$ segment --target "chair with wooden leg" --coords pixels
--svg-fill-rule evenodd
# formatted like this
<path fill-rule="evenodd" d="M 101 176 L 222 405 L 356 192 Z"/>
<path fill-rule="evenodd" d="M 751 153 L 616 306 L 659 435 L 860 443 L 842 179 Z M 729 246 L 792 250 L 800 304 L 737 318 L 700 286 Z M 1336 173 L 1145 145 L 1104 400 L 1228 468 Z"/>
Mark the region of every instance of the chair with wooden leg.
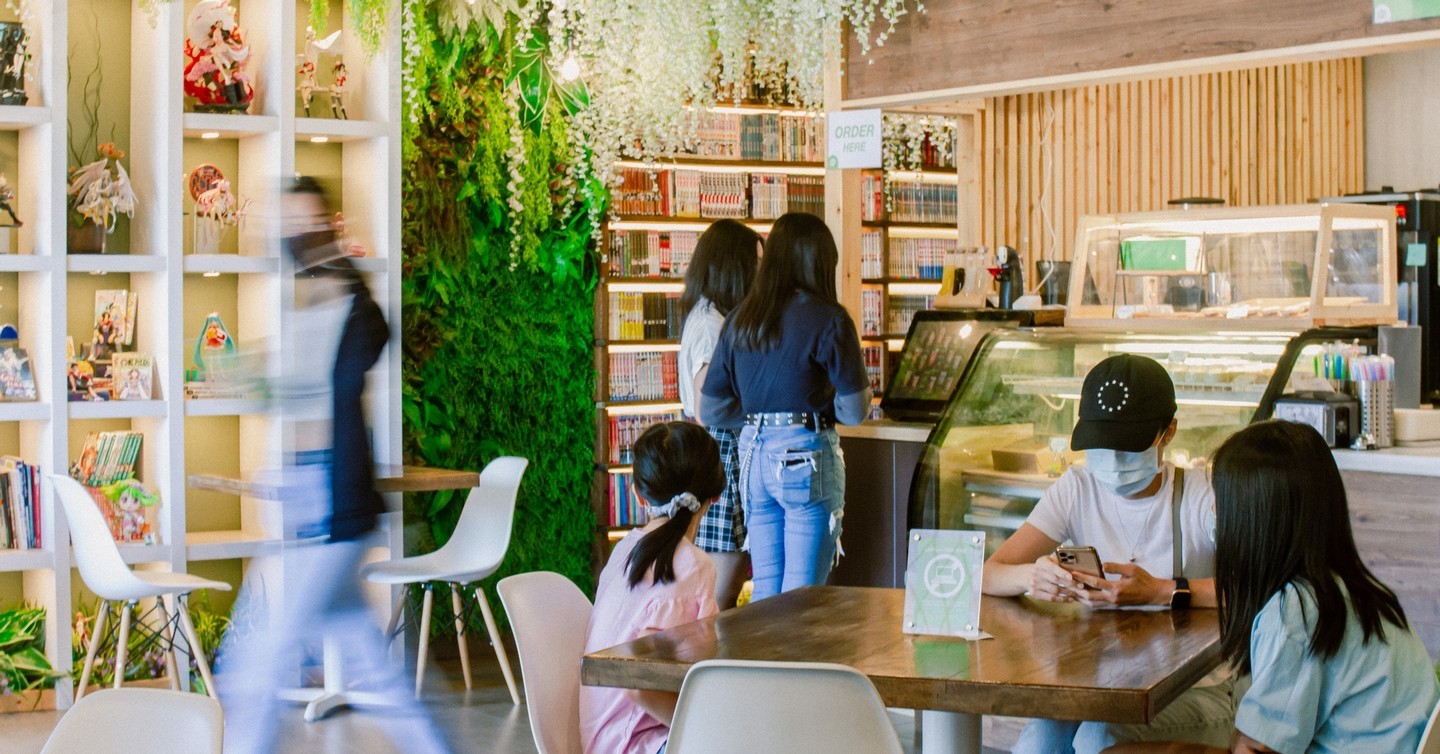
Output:
<path fill-rule="evenodd" d="M 134 571 L 126 565 L 103 517 L 90 495 L 78 482 L 66 476 L 49 475 L 52 491 L 60 502 L 70 529 L 76 564 L 85 585 L 103 601 L 92 629 L 76 697 L 81 699 L 88 686 L 109 613 L 118 607 L 119 623 L 116 651 L 114 686 L 119 689 L 124 677 L 132 610 L 139 601 L 154 599 L 161 616 L 161 634 L 167 644 L 166 662 L 173 689 L 181 686 L 175 654 L 177 647 L 174 634 L 176 625 L 183 635 L 195 660 L 209 696 L 218 698 L 212 676 L 185 603 L 185 596 L 197 589 L 231 590 L 230 585 L 182 573 Z"/>
<path fill-rule="evenodd" d="M 507 456 L 495 459 L 481 472 L 478 486 L 470 491 L 451 537 L 441 548 L 428 554 L 369 564 L 362 569 L 361 574 L 371 582 L 395 585 L 421 584 L 423 591 L 415 691 L 419 697 L 423 685 L 429 642 L 435 583 L 446 583 L 450 589 L 465 686 L 468 691 L 472 685 L 464 618 L 464 594 L 468 585 L 490 576 L 499 568 L 509 546 L 518 491 L 528 459 Z M 484 590 L 476 585 L 473 590 L 513 702 L 517 706 L 521 700 L 509 661 Z M 388 635 L 392 638 L 396 635 L 405 601 L 402 597 L 393 614 Z"/>

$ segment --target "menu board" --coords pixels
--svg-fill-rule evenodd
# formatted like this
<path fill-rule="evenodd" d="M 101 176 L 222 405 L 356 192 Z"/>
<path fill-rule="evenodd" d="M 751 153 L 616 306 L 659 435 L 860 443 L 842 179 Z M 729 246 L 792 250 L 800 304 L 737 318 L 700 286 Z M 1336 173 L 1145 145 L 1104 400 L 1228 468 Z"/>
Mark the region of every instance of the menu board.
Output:
<path fill-rule="evenodd" d="M 916 321 L 907 340 L 894 376 L 886 391 L 896 398 L 945 401 L 957 383 L 978 341 L 993 324 L 972 320 L 958 320 L 942 321 Z"/>

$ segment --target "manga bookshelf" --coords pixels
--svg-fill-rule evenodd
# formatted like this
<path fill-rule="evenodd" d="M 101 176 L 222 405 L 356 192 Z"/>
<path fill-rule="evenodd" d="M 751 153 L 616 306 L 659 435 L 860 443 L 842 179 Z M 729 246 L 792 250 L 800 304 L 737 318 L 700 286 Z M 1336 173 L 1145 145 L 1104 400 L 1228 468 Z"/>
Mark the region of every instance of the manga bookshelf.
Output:
<path fill-rule="evenodd" d="M 334 120 L 324 105 L 310 119 L 297 112 L 296 60 L 305 52 L 310 3 L 293 0 L 231 0 L 250 49 L 248 68 L 256 95 L 244 113 L 198 113 L 183 92 L 187 23 L 199 0 L 160 2 L 153 16 L 127 0 L 30 0 L 32 52 L 26 106 L 0 106 L 0 168 L 16 191 L 16 211 L 24 221 L 14 254 L 0 255 L 0 322 L 14 322 L 34 367 L 39 401 L 0 403 L 0 455 L 16 455 L 47 473 L 65 472 L 93 432 L 134 431 L 143 435 L 136 476 L 160 496 L 155 544 L 122 544 L 123 559 L 141 569 L 187 571 L 237 584 L 247 560 L 273 552 L 281 534 L 278 503 L 186 489 L 187 475 L 203 473 L 240 476 L 280 465 L 286 440 L 284 426 L 255 395 L 187 399 L 185 388 L 194 346 L 208 314 L 217 313 L 242 351 L 267 354 L 265 370 L 281 370 L 293 289 L 278 240 L 278 207 L 287 179 L 303 171 L 328 183 L 346 215 L 346 236 L 369 250 L 358 262 L 390 322 L 393 342 L 399 341 L 399 18 L 393 20 L 386 49 L 372 58 L 363 56 L 340 0 L 331 0 L 330 27 L 344 30 L 348 120 Z M 47 488 L 40 497 L 40 548 L 0 550 L 0 608 L 28 601 L 46 609 L 45 652 L 62 678 L 55 689 L 57 706 L 71 703 L 71 621 L 77 607 L 94 605 L 74 571 L 66 524 Z M 154 357 L 153 387 L 150 400 L 67 401 L 66 337 L 88 338 L 97 291 L 119 289 L 138 296 L 133 350 Z M 69 146 L 89 115 L 99 121 L 98 138 L 120 147 L 138 199 L 134 218 L 122 218 L 102 254 L 67 254 L 67 168 L 78 161 Z M 218 167 L 238 195 L 252 201 L 245 224 L 208 253 L 194 253 L 193 200 L 184 178 L 201 163 Z M 368 400 L 377 461 L 400 463 L 399 350 L 391 348 L 371 375 Z M 275 602 L 292 586 L 276 562 L 266 576 L 266 597 Z M 382 547 L 398 553 L 400 528 L 391 526 Z M 213 607 L 225 609 L 234 595 L 209 594 Z"/>
<path fill-rule="evenodd" d="M 693 154 L 655 163 L 620 162 L 621 183 L 611 194 L 612 217 L 603 234 L 604 261 L 596 297 L 596 481 L 592 496 L 598 526 L 596 563 L 604 563 L 607 545 L 632 526 L 643 523 L 643 514 L 631 486 L 630 445 L 648 425 L 681 417 L 677 365 L 680 332 L 679 301 L 685 274 L 698 236 L 716 219 L 735 218 L 766 235 L 774 219 L 791 210 L 824 216 L 823 119 L 802 111 L 769 107 L 716 107 L 707 113 Z"/>

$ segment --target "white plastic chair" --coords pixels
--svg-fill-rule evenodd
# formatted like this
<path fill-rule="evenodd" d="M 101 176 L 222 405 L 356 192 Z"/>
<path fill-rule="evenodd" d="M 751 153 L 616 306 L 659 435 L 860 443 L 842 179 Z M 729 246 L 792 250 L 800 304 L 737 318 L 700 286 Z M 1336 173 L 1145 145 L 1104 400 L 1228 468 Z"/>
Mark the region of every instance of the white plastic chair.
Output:
<path fill-rule="evenodd" d="M 464 680 L 467 691 L 472 684 L 463 616 L 463 596 L 465 585 L 487 577 L 498 569 L 508 549 L 513 523 L 517 494 L 528 459 L 507 456 L 495 459 L 481 472 L 478 486 L 470 491 L 452 536 L 439 550 L 423 555 L 370 564 L 361 569 L 361 575 L 373 582 L 393 585 L 423 583 L 424 590 L 415 686 L 416 697 L 420 695 L 426 667 L 435 582 L 449 583 Z M 520 704 L 520 695 L 485 592 L 477 585 L 473 591 L 482 612 L 488 633 L 514 704 Z M 391 638 L 395 637 L 406 599 L 397 602 L 387 634 Z"/>
<path fill-rule="evenodd" d="M 535 572 L 506 577 L 496 586 L 514 632 L 523 677 L 528 717 L 539 754 L 577 754 L 581 752 L 578 703 L 581 665 L 592 608 L 590 601 L 570 580 L 554 572 Z"/>
<path fill-rule="evenodd" d="M 733 752 L 784 752 L 791 754 L 902 754 L 902 747 L 882 701 L 870 680 L 854 669 L 843 665 L 812 663 L 776 663 L 730 660 L 709 660 L 692 665 L 683 682 L 667 748 L 669 754 L 727 754 Z"/>
<path fill-rule="evenodd" d="M 125 670 L 132 609 L 139 600 L 154 599 L 161 614 L 163 639 L 171 648 L 166 654 L 167 669 L 172 689 L 179 689 L 181 685 L 174 649 L 175 645 L 171 616 L 173 612 L 195 659 L 209 696 L 218 699 L 213 678 L 184 599 L 189 592 L 199 589 L 231 590 L 231 585 L 182 573 L 150 571 L 133 571 L 125 564 L 103 516 L 90 495 L 80 483 L 66 476 L 49 475 L 52 489 L 62 505 L 70 529 L 76 565 L 86 586 L 102 600 L 90 638 L 76 696 L 77 700 L 85 695 L 110 610 L 118 607 L 120 623 L 116 649 L 114 688 L 120 689 Z"/>
<path fill-rule="evenodd" d="M 217 701 L 203 696 L 170 690 L 145 688 L 121 688 L 93 694 L 79 701 L 62 716 L 40 754 L 132 754 L 138 750 L 151 754 L 218 754 L 222 751 L 223 715 L 221 706 Z"/>
<path fill-rule="evenodd" d="M 1416 754 L 1440 754 L 1440 703 L 1432 713 L 1423 734 Z"/>

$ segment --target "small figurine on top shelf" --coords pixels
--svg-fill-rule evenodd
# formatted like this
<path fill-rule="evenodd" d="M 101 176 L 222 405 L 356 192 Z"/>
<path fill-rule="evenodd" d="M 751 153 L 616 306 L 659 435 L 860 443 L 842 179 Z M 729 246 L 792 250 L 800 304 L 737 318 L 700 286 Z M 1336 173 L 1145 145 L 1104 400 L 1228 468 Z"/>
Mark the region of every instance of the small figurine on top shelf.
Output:
<path fill-rule="evenodd" d="M 323 88 L 317 83 L 316 74 L 319 68 L 319 58 L 322 53 L 337 55 L 342 54 L 342 47 L 340 43 L 341 31 L 338 30 L 321 39 L 317 37 L 313 27 L 307 27 L 304 53 L 300 57 L 297 73 L 299 80 L 297 84 L 301 107 L 307 117 L 311 117 L 311 106 L 315 91 Z M 334 96 L 332 87 L 326 90 L 332 92 L 332 112 Z M 338 64 L 343 72 L 343 63 Z"/>
<path fill-rule="evenodd" d="M 347 80 L 347 72 L 343 60 L 337 60 L 332 67 L 334 78 L 329 90 L 332 114 L 336 119 L 348 119 L 344 100 L 345 92 L 344 88 Z"/>
<path fill-rule="evenodd" d="M 185 45 L 186 64 L 184 74 L 184 93 L 196 100 L 196 112 L 244 112 L 254 99 L 254 91 L 249 74 L 245 71 L 250 52 L 238 23 L 238 13 L 228 0 L 200 0 L 190 15 L 187 27 L 188 35 Z"/>
<path fill-rule="evenodd" d="M 229 228 L 242 226 L 248 213 L 250 201 L 233 193 L 229 182 L 218 168 L 209 164 L 203 164 L 191 171 L 188 178 L 189 190 L 194 206 L 194 243 L 192 254 L 212 254 L 218 252 L 220 239 Z"/>
<path fill-rule="evenodd" d="M 7 224 L 0 222 L 0 254 L 13 253 L 15 249 L 15 230 L 22 226 L 24 222 L 19 219 L 14 210 L 15 192 L 8 182 L 4 173 L 0 173 L 0 210 L 7 214 L 11 222 Z"/>
<path fill-rule="evenodd" d="M 29 39 L 22 23 L 12 22 L 0 22 L 0 105 L 27 105 L 28 96 L 25 90 L 25 66 L 28 59 Z"/>

